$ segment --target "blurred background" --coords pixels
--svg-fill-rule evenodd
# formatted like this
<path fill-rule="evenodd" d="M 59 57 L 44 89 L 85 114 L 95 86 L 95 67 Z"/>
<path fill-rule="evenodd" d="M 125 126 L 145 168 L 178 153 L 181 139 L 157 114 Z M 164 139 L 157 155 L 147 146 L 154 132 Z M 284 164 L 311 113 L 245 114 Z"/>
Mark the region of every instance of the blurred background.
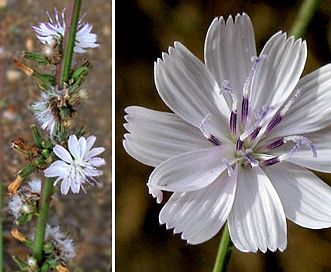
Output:
<path fill-rule="evenodd" d="M 82 192 L 76 195 L 69 193 L 66 197 L 56 193 L 56 198 L 53 202 L 49 223 L 54 226 L 59 225 L 63 233 L 68 234 L 73 240 L 76 247 L 77 257 L 72 267 L 80 268 L 80 271 L 110 271 L 112 255 L 111 250 L 112 241 L 111 236 L 111 200 L 111 144 L 112 140 L 111 133 L 111 70 L 112 60 L 111 49 L 112 45 L 111 16 L 112 0 L 82 0 L 81 15 L 86 13 L 84 21 L 93 24 L 92 32 L 97 34 L 100 47 L 91 50 L 74 58 L 74 64 L 79 65 L 83 58 L 88 58 L 92 63 L 93 67 L 82 86 L 87 92 L 88 99 L 81 104 L 74 119 L 73 127 L 77 128 L 85 125 L 88 129 L 86 136 L 93 134 L 97 137 L 96 146 L 103 146 L 107 149 L 102 155 L 105 159 L 107 164 L 103 169 L 104 175 L 99 178 L 99 186 L 85 186 L 87 193 Z M 35 79 L 27 76 L 12 64 L 14 58 L 37 70 L 41 67 L 20 57 L 22 50 L 35 52 L 40 50 L 40 44 L 30 26 L 36 26 L 40 22 L 48 21 L 46 10 L 53 14 L 55 6 L 60 12 L 68 5 L 69 1 L 59 0 L 0 0 L 0 36 L 2 36 L 0 47 L 0 88 L 2 92 L 1 97 L 4 98 L 2 126 L 3 132 L 2 138 L 4 155 L 1 175 L 4 191 L 4 221 L 5 267 L 6 271 L 13 271 L 17 269 L 10 256 L 17 255 L 25 260 L 27 252 L 26 247 L 12 237 L 10 233 L 11 228 L 18 227 L 13 224 L 13 218 L 8 212 L 7 186 L 16 176 L 16 172 L 27 164 L 25 159 L 11 148 L 11 139 L 18 136 L 31 140 L 30 125 L 36 122 L 31 111 L 27 108 L 29 104 L 39 99 L 40 93 Z M 30 234 L 32 230 L 23 226 L 18 228 L 25 234 Z"/>
<path fill-rule="evenodd" d="M 215 16 L 234 16 L 238 13 L 246 12 L 251 18 L 255 29 L 256 45 L 259 53 L 269 37 L 279 30 L 289 31 L 297 14 L 301 1 L 289 0 L 252 0 L 244 1 L 200 0 L 196 1 L 186 0 L 124 0 L 116 2 L 116 110 L 116 272 L 143 272 L 188 271 L 197 272 L 212 271 L 222 232 L 204 244 L 193 246 L 180 239 L 180 235 L 173 235 L 172 230 L 167 230 L 158 223 L 158 214 L 163 205 L 158 205 L 148 193 L 146 183 L 153 168 L 143 165 L 126 154 L 122 146 L 123 135 L 125 131 L 123 127 L 125 106 L 137 105 L 160 111 L 169 111 L 158 95 L 153 82 L 153 62 L 176 41 L 181 42 L 203 61 L 204 39 L 209 25 Z M 290 272 L 324 272 L 331 271 L 331 229 L 319 230 L 304 229 L 288 221 L 288 247 L 284 252 L 262 254 L 243 253 L 234 248 L 229 263 L 228 271 L 260 272 L 264 271 L 273 272 L 279 271 Z M 331 24 L 331 1 L 321 1 L 305 36 L 308 46 L 308 58 L 304 73 L 305 75 L 321 66 L 331 62 L 330 46 Z M 330 184 L 331 176 L 321 175 L 324 180 Z"/>

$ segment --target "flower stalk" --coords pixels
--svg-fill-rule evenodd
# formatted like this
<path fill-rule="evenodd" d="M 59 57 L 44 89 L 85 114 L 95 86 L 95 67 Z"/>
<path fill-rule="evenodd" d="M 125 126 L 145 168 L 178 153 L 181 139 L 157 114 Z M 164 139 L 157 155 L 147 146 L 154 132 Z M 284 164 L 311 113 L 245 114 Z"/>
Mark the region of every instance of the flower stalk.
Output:
<path fill-rule="evenodd" d="M 76 32 L 79 19 L 79 15 L 81 4 L 81 0 L 72 0 L 74 1 L 70 1 L 68 11 L 69 9 L 69 16 L 67 17 L 66 26 L 63 43 L 63 51 L 64 55 L 63 60 L 61 74 L 61 86 L 66 82 L 68 81 L 70 73 L 73 53 L 73 51 L 75 44 Z"/>
<path fill-rule="evenodd" d="M 308 26 L 312 19 L 318 5 L 319 0 L 304 0 L 301 5 L 300 9 L 292 27 L 289 33 L 297 38 L 303 37 L 305 34 Z"/>
<path fill-rule="evenodd" d="M 49 210 L 49 206 L 53 189 L 53 184 L 54 180 L 49 178 L 44 178 L 42 185 L 40 205 L 39 214 L 36 225 L 35 236 L 33 251 L 33 255 L 36 260 L 37 260 L 38 264 L 41 264 L 43 259 L 43 255 L 44 239 L 46 228 Z"/>
<path fill-rule="evenodd" d="M 64 55 L 62 62 L 60 62 L 59 66 L 61 68 L 57 75 L 61 75 L 59 84 L 62 86 L 69 78 L 71 67 L 72 58 L 75 42 L 76 32 L 77 26 L 79 19 L 79 15 L 81 4 L 81 0 L 71 0 L 69 4 L 68 13 L 69 13 L 67 18 L 66 27 L 64 34 L 63 46 L 62 50 Z M 49 210 L 49 206 L 51 198 L 53 192 L 53 188 L 54 178 L 45 178 L 44 176 L 42 185 L 40 205 L 39 210 L 39 214 L 36 225 L 35 233 L 35 237 L 33 251 L 33 255 L 39 265 L 41 265 L 44 257 L 44 240 L 46 229 Z"/>
<path fill-rule="evenodd" d="M 226 271 L 227 265 L 230 258 L 231 253 L 232 249 L 232 244 L 229 233 L 228 226 L 229 225 L 225 224 L 222 236 L 217 255 L 214 267 L 213 272 L 222 272 Z"/>

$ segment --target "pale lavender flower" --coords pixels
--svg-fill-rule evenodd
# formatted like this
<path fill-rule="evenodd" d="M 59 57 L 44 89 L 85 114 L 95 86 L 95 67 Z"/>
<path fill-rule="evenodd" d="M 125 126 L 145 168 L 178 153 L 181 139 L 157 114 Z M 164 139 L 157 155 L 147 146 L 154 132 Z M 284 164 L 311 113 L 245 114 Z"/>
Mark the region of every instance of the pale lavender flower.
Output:
<path fill-rule="evenodd" d="M 46 11 L 49 21 L 50 22 L 43 22 L 38 24 L 38 27 L 34 26 L 32 27 L 36 33 L 38 38 L 42 44 L 52 44 L 54 38 L 61 42 L 64 35 L 66 25 L 65 20 L 65 8 L 62 13 L 60 18 L 59 13 L 55 7 L 54 9 L 55 16 L 54 21 L 50 14 Z M 79 21 L 77 26 L 76 39 L 74 50 L 74 52 L 81 53 L 85 53 L 87 48 L 95 48 L 99 46 L 99 44 L 96 44 L 97 38 L 97 34 L 91 33 L 92 25 L 88 23 L 82 23 L 83 17 Z"/>
<path fill-rule="evenodd" d="M 185 46 L 178 42 L 157 60 L 154 67 L 155 84 L 160 96 L 174 113 L 159 112 L 140 107 L 128 107 L 125 128 L 130 132 L 125 135 L 124 147 L 131 156 L 143 163 L 155 167 L 147 184 L 151 194 L 161 203 L 164 191 L 174 192 L 160 212 L 159 221 L 175 233 L 182 233 L 181 237 L 191 244 L 199 244 L 215 236 L 227 221 L 232 242 L 240 250 L 246 252 L 285 250 L 287 243 L 286 218 L 301 226 L 314 229 L 331 227 L 331 189 L 312 172 L 306 169 L 331 173 L 331 117 L 331 65 L 327 65 L 301 78 L 307 55 L 306 42 L 279 32 L 272 36 L 265 45 L 259 57 L 257 57 L 253 27 L 248 16 L 244 14 L 226 20 L 222 17 L 214 19 L 206 36 L 204 53 L 205 63 L 196 58 Z"/>
<path fill-rule="evenodd" d="M 43 170 L 46 177 L 57 177 L 54 183 L 55 186 L 60 181 L 62 181 L 61 186 L 61 194 L 67 194 L 70 188 L 73 193 L 79 193 L 81 187 L 84 190 L 83 184 L 87 182 L 91 184 L 97 181 L 93 178 L 102 175 L 102 171 L 95 168 L 105 165 L 105 160 L 96 156 L 106 150 L 102 147 L 92 148 L 96 138 L 94 135 L 87 138 L 81 136 L 79 141 L 75 135 L 70 135 L 68 142 L 68 150 L 60 145 L 56 145 L 53 150 L 56 155 L 60 160 L 53 162 L 47 169 Z"/>

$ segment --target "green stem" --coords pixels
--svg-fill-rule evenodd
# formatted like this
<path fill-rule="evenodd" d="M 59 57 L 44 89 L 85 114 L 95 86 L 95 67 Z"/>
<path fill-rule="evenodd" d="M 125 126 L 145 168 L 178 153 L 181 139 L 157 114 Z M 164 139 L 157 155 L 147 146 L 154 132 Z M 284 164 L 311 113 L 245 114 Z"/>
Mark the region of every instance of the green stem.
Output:
<path fill-rule="evenodd" d="M 3 190 L 3 186 L 1 181 L 0 184 L 0 271 L 3 271 L 3 211 L 3 196 L 2 198 Z"/>
<path fill-rule="evenodd" d="M 39 214 L 36 225 L 35 235 L 33 251 L 33 255 L 34 257 L 37 261 L 39 265 L 42 263 L 43 257 L 43 253 L 44 239 L 46 228 L 49 210 L 49 205 L 51 198 L 53 187 L 53 185 L 54 179 L 45 178 L 43 181 L 42 185 L 40 201 L 39 208 L 40 206 L 39 213 Z"/>
<path fill-rule="evenodd" d="M 61 75 L 61 85 L 62 87 L 63 83 L 68 81 L 70 75 L 72 58 L 76 35 L 77 27 L 79 19 L 79 15 L 81 4 L 81 0 L 72 0 L 74 1 L 70 1 L 68 11 L 69 9 L 69 16 L 67 17 L 66 24 L 67 27 L 65 31 L 66 31 L 65 36 L 64 34 L 63 46 L 66 50 L 63 50 L 64 54 L 63 59 Z"/>
<path fill-rule="evenodd" d="M 305 34 L 308 26 L 318 5 L 319 0 L 304 0 L 302 4 L 301 5 L 300 9 L 292 27 L 290 31 L 290 35 L 294 35 L 297 38 L 303 37 Z"/>
<path fill-rule="evenodd" d="M 226 222 L 223 232 L 222 237 L 218 251 L 217 256 L 214 267 L 213 272 L 222 272 L 226 271 L 227 265 L 230 258 L 232 248 L 232 244 L 229 233 L 227 224 Z"/>

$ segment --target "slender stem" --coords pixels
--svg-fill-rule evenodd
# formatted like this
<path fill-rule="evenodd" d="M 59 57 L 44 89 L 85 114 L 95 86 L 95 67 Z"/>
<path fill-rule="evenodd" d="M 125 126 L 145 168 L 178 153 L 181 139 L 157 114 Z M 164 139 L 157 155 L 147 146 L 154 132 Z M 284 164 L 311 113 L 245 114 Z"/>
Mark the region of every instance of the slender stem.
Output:
<path fill-rule="evenodd" d="M 308 26 L 318 5 L 319 0 L 303 0 L 299 11 L 290 31 L 290 34 L 295 36 L 297 38 L 303 37 L 305 34 Z"/>
<path fill-rule="evenodd" d="M 0 271 L 3 271 L 3 216 L 3 183 L 1 179 L 0 184 Z M 4 82 L 5 67 L 4 54 L 0 52 L 0 102 L 1 104 L 3 98 Z M 2 105 L 0 105 L 0 170 L 2 173 L 3 169 L 3 145 L 4 147 L 3 140 L 3 129 L 2 124 L 3 112 Z M 3 20 L 2 25 L 1 23 L 0 42 L 0 47 L 5 48 L 5 44 L 6 38 L 5 40 L 6 22 L 8 20 Z M 6 10 L 0 10 L 0 14 L 1 13 Z"/>
<path fill-rule="evenodd" d="M 226 271 L 227 265 L 230 258 L 232 248 L 232 244 L 229 233 L 227 224 L 226 222 L 223 232 L 222 237 L 218 251 L 217 256 L 214 267 L 213 272 L 222 272 Z"/>
<path fill-rule="evenodd" d="M 68 7 L 69 15 L 66 21 L 66 28 L 63 41 L 63 45 L 65 49 L 65 50 L 62 51 L 64 52 L 61 77 L 61 85 L 63 85 L 63 83 L 68 81 L 70 75 L 72 58 L 74 46 L 75 46 L 75 42 L 77 27 L 79 19 L 79 15 L 81 4 L 81 0 L 72 0 L 69 4 L 69 9 Z"/>
<path fill-rule="evenodd" d="M 57 83 L 61 86 L 68 81 L 70 74 L 73 51 L 75 43 L 76 32 L 79 18 L 79 13 L 81 4 L 81 0 L 70 0 L 68 10 L 68 16 L 66 20 L 66 27 L 64 35 L 63 42 L 62 51 L 64 55 L 63 60 L 59 65 L 59 70 L 57 70 Z M 44 178 L 42 185 L 40 201 L 39 212 L 39 216 L 37 220 L 35 234 L 34 244 L 33 251 L 33 255 L 37 261 L 39 265 L 41 265 L 44 257 L 43 253 L 44 239 L 46 229 L 49 210 L 49 206 L 52 194 L 53 184 L 54 179 Z"/>
<path fill-rule="evenodd" d="M 49 203 L 50 203 L 53 186 L 54 179 L 44 178 L 43 182 L 42 183 L 41 193 L 39 209 L 39 216 L 37 220 L 36 226 L 35 237 L 34 242 L 33 255 L 40 265 L 43 259 L 43 253 L 44 237 L 46 229 L 47 221 L 49 210 Z"/>

